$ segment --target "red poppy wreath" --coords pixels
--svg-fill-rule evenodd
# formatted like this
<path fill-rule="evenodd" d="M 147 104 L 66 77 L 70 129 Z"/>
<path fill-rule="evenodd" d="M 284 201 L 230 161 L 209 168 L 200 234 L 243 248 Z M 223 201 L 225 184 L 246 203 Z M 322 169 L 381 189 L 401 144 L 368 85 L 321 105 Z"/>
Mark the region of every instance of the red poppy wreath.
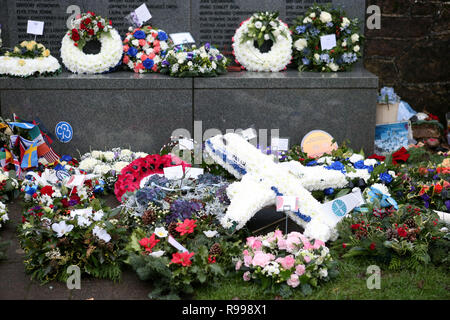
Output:
<path fill-rule="evenodd" d="M 183 161 L 179 158 L 173 155 L 166 155 L 162 156 L 155 154 L 140 158 L 135 160 L 121 170 L 121 172 L 115 185 L 115 193 L 117 200 L 121 202 L 123 195 L 127 192 L 132 192 L 139 189 L 141 180 L 146 177 L 153 174 L 162 174 L 164 168 L 181 165 L 184 171 L 186 167 L 190 167 L 191 165 Z"/>

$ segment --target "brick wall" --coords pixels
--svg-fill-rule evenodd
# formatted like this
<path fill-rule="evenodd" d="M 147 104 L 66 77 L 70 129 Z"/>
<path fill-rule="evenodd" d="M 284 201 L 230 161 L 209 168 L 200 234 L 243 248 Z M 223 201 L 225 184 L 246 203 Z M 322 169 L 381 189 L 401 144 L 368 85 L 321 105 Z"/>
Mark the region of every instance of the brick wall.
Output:
<path fill-rule="evenodd" d="M 446 112 L 450 112 L 450 1 L 420 0 L 366 0 L 366 5 L 378 5 L 381 9 L 381 30 L 365 30 L 366 39 L 365 52 L 365 67 L 380 77 L 380 87 L 387 86 L 394 87 L 397 94 L 417 111 L 428 111 L 439 116 L 443 122 Z"/>

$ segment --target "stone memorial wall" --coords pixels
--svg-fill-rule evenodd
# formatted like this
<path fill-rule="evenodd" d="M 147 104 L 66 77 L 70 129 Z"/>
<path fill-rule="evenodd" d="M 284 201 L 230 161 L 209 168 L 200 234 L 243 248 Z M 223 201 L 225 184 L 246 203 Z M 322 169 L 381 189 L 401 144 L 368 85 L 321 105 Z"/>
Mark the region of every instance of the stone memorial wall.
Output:
<path fill-rule="evenodd" d="M 115 28 L 124 36 L 129 25 L 124 17 L 145 2 L 153 17 L 149 23 L 170 33 L 177 32 L 191 32 L 198 44 L 208 42 L 216 45 L 222 50 L 231 51 L 231 39 L 240 22 L 250 17 L 256 11 L 278 11 L 282 20 L 289 24 L 298 16 L 303 14 L 314 2 L 323 4 L 330 3 L 334 5 L 344 7 L 350 17 L 358 17 L 360 21 L 364 19 L 365 0 L 219 0 L 154 0 L 150 1 L 136 0 L 98 0 L 94 1 L 72 0 L 37 0 L 33 1 L 25 0 L 1 0 L 0 17 L 0 23 L 5 27 L 4 34 L 5 46 L 12 46 L 20 42 L 34 37 L 26 33 L 28 20 L 45 21 L 44 35 L 36 39 L 48 47 L 54 54 L 58 55 L 62 38 L 67 30 L 67 21 L 76 14 L 77 7 L 83 12 L 92 11 L 99 15 L 111 19 Z"/>

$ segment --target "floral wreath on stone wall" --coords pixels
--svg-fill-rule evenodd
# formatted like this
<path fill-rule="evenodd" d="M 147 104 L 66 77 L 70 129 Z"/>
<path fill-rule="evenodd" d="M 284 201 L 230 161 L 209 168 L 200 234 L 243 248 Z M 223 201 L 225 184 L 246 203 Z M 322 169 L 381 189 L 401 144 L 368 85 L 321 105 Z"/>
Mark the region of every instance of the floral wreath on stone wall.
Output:
<path fill-rule="evenodd" d="M 164 60 L 160 63 L 161 73 L 165 73 L 171 76 L 182 77 L 202 77 L 215 76 L 226 73 L 226 67 L 228 63 L 228 59 L 216 48 L 207 43 L 199 48 L 194 45 L 191 47 L 183 45 L 179 45 L 169 50 Z"/>
<path fill-rule="evenodd" d="M 123 53 L 122 41 L 118 31 L 113 28 L 111 21 L 96 15 L 92 12 L 88 12 L 78 16 L 72 23 L 72 29 L 68 31 L 62 41 L 61 56 L 63 62 L 67 69 L 74 73 L 87 74 L 105 73 L 111 71 L 120 64 Z M 95 54 L 88 54 L 83 52 L 84 45 L 93 40 L 98 40 L 101 45 L 100 53 Z"/>
<path fill-rule="evenodd" d="M 250 18 L 241 23 L 233 38 L 233 53 L 240 64 L 249 71 L 267 71 L 276 72 L 286 69 L 292 58 L 292 41 L 291 32 L 286 24 L 278 18 L 278 12 L 271 13 L 267 12 L 256 13 Z M 271 49 L 266 52 L 261 52 L 265 50 L 272 43 Z"/>
<path fill-rule="evenodd" d="M 165 155 L 161 156 L 157 154 L 153 154 L 135 160 L 125 167 L 122 170 L 115 185 L 115 190 L 114 192 L 118 201 L 122 202 L 122 197 L 125 193 L 134 191 L 140 188 L 140 183 L 143 178 L 153 174 L 164 174 L 164 168 L 181 165 L 184 171 L 186 167 L 190 167 L 191 165 L 183 161 L 179 158 L 173 155 Z"/>
<path fill-rule="evenodd" d="M 123 42 L 123 48 L 124 52 L 123 63 L 136 73 L 142 73 L 151 71 L 156 72 L 160 71 L 159 63 L 163 60 L 166 55 L 168 50 L 172 43 L 168 36 L 164 31 L 152 28 L 151 26 L 146 26 L 134 29 L 130 27 L 129 32 Z"/>
<path fill-rule="evenodd" d="M 34 41 L 22 41 L 19 46 L 15 46 L 13 52 L 6 52 L 5 55 L 0 57 L 0 75 L 19 77 L 42 76 L 50 76 L 58 73 L 61 71 L 61 67 L 57 59 L 50 55 L 50 51 L 43 45 Z"/>
<path fill-rule="evenodd" d="M 297 18 L 291 28 L 294 40 L 294 60 L 298 67 L 299 71 L 313 71 L 326 72 L 347 71 L 361 56 L 361 42 L 364 38 L 359 34 L 358 19 L 351 20 L 347 18 L 345 12 L 339 9 L 331 9 L 330 6 L 319 6 L 315 5 L 308 10 L 305 15 Z M 322 50 L 321 43 L 321 37 L 328 35 L 336 35 L 336 46 L 328 50 Z"/>

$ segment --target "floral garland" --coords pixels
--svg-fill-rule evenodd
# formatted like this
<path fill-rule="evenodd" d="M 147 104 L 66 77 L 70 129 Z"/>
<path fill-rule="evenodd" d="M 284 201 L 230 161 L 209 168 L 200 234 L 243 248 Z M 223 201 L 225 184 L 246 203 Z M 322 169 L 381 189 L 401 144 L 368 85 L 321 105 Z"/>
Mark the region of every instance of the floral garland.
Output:
<path fill-rule="evenodd" d="M 6 52 L 5 55 L 0 57 L 0 75 L 3 75 L 17 77 L 22 77 L 24 78 L 34 76 L 50 76 L 61 72 L 61 67 L 57 59 L 50 55 L 50 51 L 43 45 L 34 41 L 22 41 L 19 46 L 16 46 L 12 52 Z"/>
<path fill-rule="evenodd" d="M 118 32 L 112 27 L 111 22 L 90 12 L 81 15 L 72 21 L 72 28 L 64 37 L 62 41 L 61 52 L 61 57 L 63 62 L 67 69 L 74 73 L 87 74 L 92 74 L 109 72 L 117 66 L 121 61 L 123 53 L 122 41 Z M 96 39 L 101 42 L 101 51 L 97 54 L 84 54 L 83 48 L 87 42 Z"/>
<path fill-rule="evenodd" d="M 146 26 L 134 29 L 130 28 L 123 42 L 124 57 L 123 58 L 123 64 L 127 65 L 129 69 L 133 70 L 137 73 L 152 72 L 159 72 L 160 68 L 159 64 L 166 54 L 172 42 L 164 31 L 152 28 L 151 26 Z"/>
<path fill-rule="evenodd" d="M 331 256 L 328 249 L 322 241 L 315 240 L 313 245 L 305 236 L 297 232 L 292 232 L 284 236 L 281 231 L 277 230 L 264 236 L 252 237 L 248 237 L 243 251 L 234 268 L 238 271 L 243 271 L 243 281 L 257 280 L 262 285 L 262 289 L 273 291 L 276 294 L 281 294 L 288 298 L 292 293 L 292 289 L 299 288 L 306 295 L 311 293 L 313 288 L 319 286 L 320 282 L 325 282 L 337 275 L 336 265 Z"/>
<path fill-rule="evenodd" d="M 361 43 L 363 36 L 359 34 L 358 19 L 349 20 L 343 10 L 334 9 L 324 6 L 313 5 L 302 17 L 298 17 L 291 29 L 293 33 L 294 42 L 293 46 L 294 50 L 294 60 L 300 71 L 313 71 L 326 72 L 347 71 L 361 56 Z M 330 49 L 321 50 L 321 37 L 327 35 L 336 35 L 336 46 Z"/>
<path fill-rule="evenodd" d="M 173 155 L 166 155 L 162 156 L 155 154 L 140 158 L 135 160 L 125 167 L 122 170 L 115 185 L 115 193 L 117 200 L 121 202 L 124 194 L 128 192 L 132 192 L 140 188 L 140 183 L 142 179 L 152 174 L 162 174 L 164 168 L 181 165 L 183 169 L 192 166 Z"/>
<path fill-rule="evenodd" d="M 243 67 L 249 71 L 267 71 L 276 72 L 286 69 L 292 58 L 292 40 L 291 33 L 287 25 L 278 18 L 278 13 L 260 12 L 262 13 L 256 13 L 249 19 L 241 23 L 233 38 L 233 52 L 237 60 Z M 260 49 L 265 41 L 271 41 L 273 44 L 269 52 L 262 53 Z M 257 42 L 258 47 L 255 46 L 255 42 Z"/>
<path fill-rule="evenodd" d="M 170 76 L 181 77 L 206 77 L 217 76 L 226 73 L 226 67 L 228 63 L 228 59 L 220 53 L 220 51 L 208 43 L 198 48 L 194 45 L 190 48 L 183 45 L 176 46 L 172 49 L 169 50 L 165 58 L 160 63 L 161 73 L 169 74 Z"/>

